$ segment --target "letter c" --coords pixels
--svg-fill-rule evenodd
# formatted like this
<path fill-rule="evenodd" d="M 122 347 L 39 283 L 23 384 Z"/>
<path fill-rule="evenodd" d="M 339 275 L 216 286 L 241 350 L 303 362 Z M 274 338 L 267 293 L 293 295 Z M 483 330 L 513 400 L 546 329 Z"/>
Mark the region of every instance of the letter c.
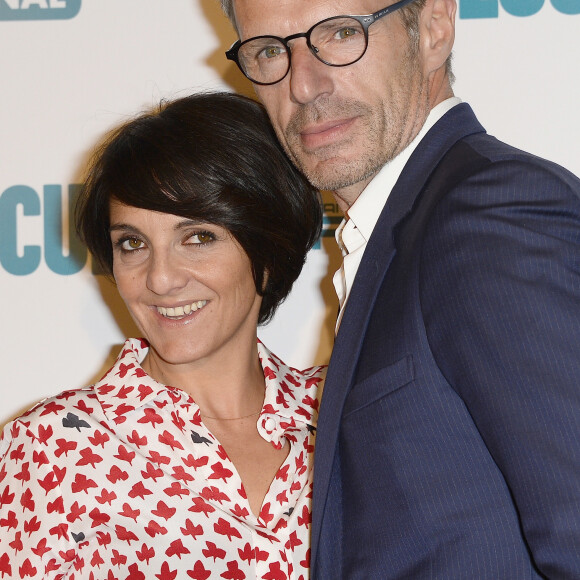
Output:
<path fill-rule="evenodd" d="M 17 250 L 18 241 L 17 234 L 17 206 L 22 205 L 24 216 L 40 216 L 40 200 L 35 190 L 27 186 L 18 185 L 7 188 L 0 197 L 0 263 L 9 274 L 24 276 L 32 273 L 38 268 L 41 258 L 41 247 L 30 245 L 24 246 L 23 256 L 19 256 Z"/>

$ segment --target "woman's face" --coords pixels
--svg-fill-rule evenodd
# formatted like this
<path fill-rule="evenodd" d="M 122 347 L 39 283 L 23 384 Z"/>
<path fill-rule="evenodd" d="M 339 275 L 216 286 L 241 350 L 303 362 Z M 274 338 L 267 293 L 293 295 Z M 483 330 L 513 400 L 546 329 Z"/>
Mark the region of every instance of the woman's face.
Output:
<path fill-rule="evenodd" d="M 110 206 L 110 233 L 113 250 L 113 272 L 120 294 L 139 329 L 152 346 L 148 357 L 154 357 L 159 365 L 186 365 L 225 360 L 221 357 L 235 356 L 241 346 L 247 350 L 248 341 L 255 343 L 261 297 L 257 294 L 251 270 L 251 262 L 239 243 L 222 227 L 172 215 L 129 206 L 113 200 Z"/>

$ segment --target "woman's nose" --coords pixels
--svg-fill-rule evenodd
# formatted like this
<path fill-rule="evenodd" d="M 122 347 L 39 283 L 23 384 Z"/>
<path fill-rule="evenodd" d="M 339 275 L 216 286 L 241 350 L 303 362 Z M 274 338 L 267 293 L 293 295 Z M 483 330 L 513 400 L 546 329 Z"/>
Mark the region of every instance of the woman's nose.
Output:
<path fill-rule="evenodd" d="M 178 291 L 187 285 L 189 277 L 187 269 L 181 265 L 179 259 L 169 254 L 156 254 L 154 252 L 149 261 L 147 275 L 147 288 L 158 295 L 169 295 Z"/>

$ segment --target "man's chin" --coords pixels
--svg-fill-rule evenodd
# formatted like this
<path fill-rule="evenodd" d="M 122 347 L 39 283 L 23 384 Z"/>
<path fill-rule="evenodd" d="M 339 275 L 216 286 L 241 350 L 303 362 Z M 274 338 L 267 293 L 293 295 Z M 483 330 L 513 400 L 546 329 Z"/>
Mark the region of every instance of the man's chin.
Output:
<path fill-rule="evenodd" d="M 363 182 L 367 182 L 380 170 L 373 164 L 365 164 L 363 160 L 351 159 L 342 155 L 330 155 L 326 158 L 321 158 L 317 155 L 315 159 L 309 158 L 307 163 L 304 159 L 297 165 L 301 172 L 305 175 L 312 185 L 321 190 L 335 191 L 356 185 Z"/>
<path fill-rule="evenodd" d="M 360 180 L 359 176 L 352 172 L 342 159 L 334 158 L 320 163 L 315 167 L 307 171 L 303 171 L 310 183 L 320 190 L 325 190 L 334 191 L 352 185 Z"/>

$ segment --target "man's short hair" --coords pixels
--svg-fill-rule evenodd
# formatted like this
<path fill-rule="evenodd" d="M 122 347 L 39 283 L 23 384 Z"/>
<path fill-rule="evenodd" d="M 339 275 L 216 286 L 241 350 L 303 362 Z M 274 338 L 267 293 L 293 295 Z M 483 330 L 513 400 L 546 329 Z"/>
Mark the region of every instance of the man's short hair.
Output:
<path fill-rule="evenodd" d="M 234 11 L 233 6 L 233 0 L 220 0 L 222 8 L 225 14 L 235 27 L 236 27 Z"/>

